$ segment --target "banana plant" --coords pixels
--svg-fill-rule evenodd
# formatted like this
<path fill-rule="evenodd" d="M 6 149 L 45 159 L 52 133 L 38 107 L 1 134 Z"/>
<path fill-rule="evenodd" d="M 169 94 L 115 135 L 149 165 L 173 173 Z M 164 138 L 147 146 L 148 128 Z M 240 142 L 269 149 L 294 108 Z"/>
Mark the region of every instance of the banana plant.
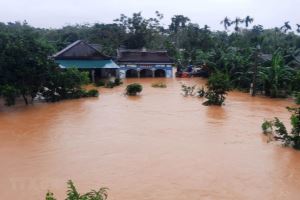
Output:
<path fill-rule="evenodd" d="M 278 97 L 285 97 L 288 93 L 290 89 L 289 87 L 291 82 L 292 82 L 293 74 L 295 73 L 294 69 L 293 69 L 287 65 L 284 64 L 284 60 L 282 55 L 278 50 L 272 57 L 271 66 L 265 67 L 261 67 L 259 70 L 259 76 L 264 83 L 264 88 L 266 95 L 268 95 L 275 98 Z"/>

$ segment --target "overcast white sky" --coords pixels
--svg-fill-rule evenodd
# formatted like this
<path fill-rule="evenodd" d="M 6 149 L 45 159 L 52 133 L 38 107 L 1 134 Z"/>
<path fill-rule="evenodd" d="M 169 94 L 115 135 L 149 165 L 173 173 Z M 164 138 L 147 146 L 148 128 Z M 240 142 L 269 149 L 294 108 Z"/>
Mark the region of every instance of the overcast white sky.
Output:
<path fill-rule="evenodd" d="M 242 17 L 249 15 L 255 18 L 255 24 L 263 24 L 266 28 L 271 27 L 280 26 L 286 21 L 290 21 L 293 26 L 297 23 L 300 23 L 300 0 L 0 0 L 0 22 L 26 21 L 31 25 L 38 27 L 50 27 L 57 28 L 68 24 L 85 23 L 93 23 L 97 22 L 110 23 L 121 14 L 131 15 L 132 13 L 141 11 L 145 17 L 153 16 L 156 9 L 165 15 L 164 24 L 169 24 L 171 17 L 176 14 L 182 14 L 188 16 L 192 21 L 202 25 L 207 24 L 214 29 L 223 29 L 219 22 L 226 16 L 233 18 L 237 16 Z"/>

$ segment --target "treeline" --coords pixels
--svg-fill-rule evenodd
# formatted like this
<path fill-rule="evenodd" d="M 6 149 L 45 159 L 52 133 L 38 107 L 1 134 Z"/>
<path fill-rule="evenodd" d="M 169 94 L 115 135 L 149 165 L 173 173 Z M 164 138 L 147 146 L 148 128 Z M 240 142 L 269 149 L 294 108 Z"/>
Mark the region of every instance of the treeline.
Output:
<path fill-rule="evenodd" d="M 116 57 L 116 49 L 120 47 L 136 49 L 145 47 L 149 49 L 167 49 L 170 55 L 175 61 L 178 66 L 186 67 L 190 65 L 203 66 L 211 72 L 217 71 L 226 74 L 229 78 L 232 87 L 247 91 L 252 87 L 253 94 L 259 92 L 272 97 L 283 97 L 300 92 L 300 49 L 300 38 L 298 34 L 300 30 L 300 26 L 293 27 L 287 22 L 280 27 L 265 30 L 262 25 L 256 24 L 254 19 L 248 16 L 231 20 L 227 17 L 220 21 L 224 26 L 224 31 L 212 31 L 208 25 L 200 25 L 191 21 L 188 17 L 181 15 L 175 15 L 168 26 L 162 26 L 163 14 L 156 12 L 153 18 L 144 18 L 141 13 L 135 13 L 131 16 L 122 15 L 111 24 L 88 24 L 68 26 L 58 29 L 45 29 L 32 27 L 26 23 L 0 23 L 0 84 L 17 87 L 20 94 L 24 97 L 36 95 L 36 91 L 43 85 L 49 83 L 49 75 L 58 69 L 48 56 L 80 38 L 90 43 L 101 44 L 103 53 Z M 32 85 L 27 87 L 22 87 L 26 85 Z"/>

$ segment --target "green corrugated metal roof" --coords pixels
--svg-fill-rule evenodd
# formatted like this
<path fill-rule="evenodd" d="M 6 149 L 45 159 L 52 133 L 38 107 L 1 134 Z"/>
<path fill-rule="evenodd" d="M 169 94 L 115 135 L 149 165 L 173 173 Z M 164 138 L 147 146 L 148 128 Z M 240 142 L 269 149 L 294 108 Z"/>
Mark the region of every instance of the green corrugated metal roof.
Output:
<path fill-rule="evenodd" d="M 56 64 L 57 62 L 61 68 L 70 68 L 89 69 L 100 68 L 109 69 L 118 69 L 119 67 L 114 61 L 110 60 L 55 60 Z"/>

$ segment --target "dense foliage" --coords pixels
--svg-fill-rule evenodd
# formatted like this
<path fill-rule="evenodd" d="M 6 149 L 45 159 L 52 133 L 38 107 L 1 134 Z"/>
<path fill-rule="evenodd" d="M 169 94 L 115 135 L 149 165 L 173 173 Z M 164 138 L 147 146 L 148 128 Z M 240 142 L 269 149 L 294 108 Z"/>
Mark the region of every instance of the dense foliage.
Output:
<path fill-rule="evenodd" d="M 300 149 L 300 107 L 298 108 L 288 108 L 288 109 L 291 113 L 291 117 L 290 119 L 292 127 L 290 134 L 287 130 L 283 122 L 281 122 L 277 117 L 273 120 L 265 120 L 263 124 L 262 125 L 263 132 L 266 134 L 270 134 L 275 138 L 273 139 L 281 141 L 285 146 L 291 146 L 295 148 L 296 149 Z"/>
<path fill-rule="evenodd" d="M 74 184 L 70 179 L 67 184 L 68 184 L 67 197 L 65 200 L 106 200 L 108 195 L 107 192 L 108 189 L 106 188 L 101 188 L 98 190 L 93 190 L 90 192 L 84 194 L 80 194 L 77 190 Z M 53 193 L 52 192 L 48 192 L 46 195 L 46 196 L 45 200 L 56 200 Z"/>
<path fill-rule="evenodd" d="M 89 77 L 88 73 L 79 71 L 76 69 L 59 70 L 58 66 L 48 57 L 55 51 L 53 46 L 45 39 L 43 39 L 37 29 L 32 28 L 25 23 L 21 24 L 17 23 L 13 24 L 9 23 L 8 25 L 0 24 L 0 95 L 5 99 L 5 105 L 9 106 L 14 105 L 17 98 L 21 96 L 26 104 L 29 104 L 29 97 L 32 103 L 35 98 L 38 98 L 53 102 L 65 99 L 67 99 L 94 96 L 99 96 L 95 91 L 88 92 L 81 88 L 82 85 L 89 83 Z"/>

